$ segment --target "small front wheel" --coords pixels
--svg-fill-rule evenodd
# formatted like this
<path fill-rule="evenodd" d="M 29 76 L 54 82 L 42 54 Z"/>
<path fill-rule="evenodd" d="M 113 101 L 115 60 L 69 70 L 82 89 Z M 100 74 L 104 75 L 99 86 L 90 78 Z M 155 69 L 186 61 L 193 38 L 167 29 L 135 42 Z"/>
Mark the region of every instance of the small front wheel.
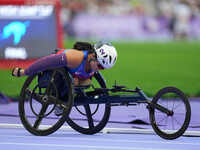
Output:
<path fill-rule="evenodd" d="M 159 110 L 160 107 L 150 107 L 150 120 L 153 128 L 156 133 L 162 138 L 170 140 L 175 139 L 179 137 L 184 134 L 189 125 L 191 116 L 191 109 L 188 98 L 186 96 L 182 91 L 174 87 L 168 87 L 161 89 L 153 98 L 152 102 L 152 106 L 156 106 L 154 105 L 160 106 L 166 110 L 168 110 L 169 113 Z"/>

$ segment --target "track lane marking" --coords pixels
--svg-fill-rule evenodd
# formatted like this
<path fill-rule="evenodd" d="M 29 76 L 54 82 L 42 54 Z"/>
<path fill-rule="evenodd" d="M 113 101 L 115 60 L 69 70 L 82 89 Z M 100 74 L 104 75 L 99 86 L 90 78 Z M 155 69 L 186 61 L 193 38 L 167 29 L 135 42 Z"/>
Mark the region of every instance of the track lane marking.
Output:
<path fill-rule="evenodd" d="M 0 142 L 0 145 L 12 145 L 27 146 L 38 146 L 53 147 L 57 147 L 72 148 L 80 148 L 95 149 L 107 149 L 111 150 L 109 149 L 120 150 L 172 150 L 170 149 L 161 149 L 159 148 L 160 149 L 154 148 L 137 148 L 139 147 L 134 148 L 126 147 L 122 146 L 124 147 L 112 146 L 97 146 L 81 145 L 72 145 L 64 144 L 66 145 L 62 144 L 39 144 L 27 143 L 23 143 L 7 142 Z M 182 150 L 180 149 L 173 149 L 176 150 Z"/>
<path fill-rule="evenodd" d="M 155 144 L 163 144 L 178 145 L 176 144 L 181 145 L 200 145 L 200 143 L 198 142 L 194 143 L 193 141 L 193 143 L 185 142 L 179 142 L 173 141 L 167 142 L 167 139 L 166 142 L 154 140 L 155 141 L 149 140 L 151 141 L 143 140 L 145 141 L 141 140 L 127 140 L 111 139 L 99 138 L 95 139 L 94 137 L 89 138 L 83 137 L 84 138 L 74 137 L 61 137 L 45 136 L 47 137 L 43 137 L 41 138 L 49 139 L 53 139 L 57 140 L 55 139 L 69 140 L 73 140 L 78 141 L 76 140 L 83 141 L 88 141 L 97 142 L 101 141 L 104 142 L 116 142 L 133 143 L 138 143 Z M 37 138 L 38 140 L 38 136 L 34 136 L 30 135 L 26 136 L 10 135 L 2 135 L 1 133 L 0 137 L 3 137 L 5 140 L 5 137 L 18 138 L 32 138 L 30 139 Z M 162 138 L 161 140 L 163 140 Z"/>

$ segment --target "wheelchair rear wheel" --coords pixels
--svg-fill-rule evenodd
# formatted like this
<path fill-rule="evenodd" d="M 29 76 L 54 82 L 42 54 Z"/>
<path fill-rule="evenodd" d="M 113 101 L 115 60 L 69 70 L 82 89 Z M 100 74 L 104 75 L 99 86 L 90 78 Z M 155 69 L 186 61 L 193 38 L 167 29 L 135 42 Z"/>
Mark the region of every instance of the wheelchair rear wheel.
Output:
<path fill-rule="evenodd" d="M 93 134 L 97 133 L 103 129 L 106 125 L 108 121 L 110 116 L 111 106 L 110 104 L 86 104 L 88 105 L 78 106 L 74 105 L 68 119 L 67 118 L 67 123 L 75 130 L 83 134 Z M 106 88 L 106 84 L 103 78 L 100 73 L 95 73 L 95 74 L 92 80 L 94 86 L 97 87 Z M 77 96 L 77 101 L 80 95 L 76 95 L 74 98 L 75 101 L 76 99 Z M 105 93 L 103 94 L 107 94 L 109 93 Z M 89 89 L 88 93 L 90 91 Z M 87 94 L 87 92 L 84 93 Z M 96 95 L 92 96 L 95 97 L 95 96 Z"/>
<path fill-rule="evenodd" d="M 41 136 L 45 136 L 53 133 L 61 127 L 64 123 L 66 119 L 70 112 L 72 105 L 73 101 L 72 88 L 71 79 L 69 76 L 68 72 L 63 68 L 59 68 L 59 69 L 52 70 L 52 75 L 51 73 L 48 79 L 41 81 L 44 83 L 38 82 L 39 77 L 42 72 L 38 74 L 31 76 L 28 77 L 25 82 L 22 88 L 20 96 L 21 98 L 18 105 L 19 109 L 19 115 L 23 125 L 29 132 L 35 135 Z M 63 102 L 60 98 L 58 88 L 56 84 L 56 76 L 58 76 L 65 82 L 68 87 L 67 93 L 68 97 L 67 101 Z M 63 108 L 64 112 L 62 116 L 57 116 L 53 113 L 55 108 L 55 107 L 59 107 Z"/>

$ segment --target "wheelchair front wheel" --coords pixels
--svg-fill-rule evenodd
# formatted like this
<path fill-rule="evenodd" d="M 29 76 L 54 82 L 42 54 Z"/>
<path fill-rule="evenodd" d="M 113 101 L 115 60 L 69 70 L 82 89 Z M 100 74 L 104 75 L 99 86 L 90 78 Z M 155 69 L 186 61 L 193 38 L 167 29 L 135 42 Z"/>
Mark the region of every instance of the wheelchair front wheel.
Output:
<path fill-rule="evenodd" d="M 175 139 L 179 137 L 184 134 L 189 125 L 191 116 L 191 109 L 188 98 L 186 96 L 182 91 L 174 87 L 167 87 L 162 89 L 153 97 L 152 104 L 158 104 L 165 108 L 171 112 L 173 112 L 170 114 L 164 113 L 157 109 L 152 107 L 150 109 L 150 118 L 151 124 L 155 132 L 162 138 L 170 140 Z"/>

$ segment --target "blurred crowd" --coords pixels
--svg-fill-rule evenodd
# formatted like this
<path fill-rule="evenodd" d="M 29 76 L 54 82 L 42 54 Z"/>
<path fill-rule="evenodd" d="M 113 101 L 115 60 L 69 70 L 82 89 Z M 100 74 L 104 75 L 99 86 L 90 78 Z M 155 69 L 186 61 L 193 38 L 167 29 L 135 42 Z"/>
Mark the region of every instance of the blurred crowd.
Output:
<path fill-rule="evenodd" d="M 190 24 L 192 20 L 192 19 L 199 18 L 200 16 L 200 1 L 198 0 L 180 0 L 162 1 L 158 0 L 156 1 L 160 1 L 157 6 L 158 14 L 163 17 L 168 19 L 170 21 L 169 24 L 169 28 L 172 32 L 174 34 L 174 38 L 177 39 L 188 39 L 189 32 L 190 28 Z"/>
<path fill-rule="evenodd" d="M 169 20 L 169 29 L 173 34 L 175 39 L 186 39 L 188 35 L 189 25 L 192 18 L 200 17 L 200 0 L 62 0 L 62 11 L 61 16 L 64 29 L 69 36 L 74 36 L 74 33 L 72 24 L 75 17 L 80 14 L 86 13 L 90 15 L 130 15 L 139 16 L 162 17 Z"/>

